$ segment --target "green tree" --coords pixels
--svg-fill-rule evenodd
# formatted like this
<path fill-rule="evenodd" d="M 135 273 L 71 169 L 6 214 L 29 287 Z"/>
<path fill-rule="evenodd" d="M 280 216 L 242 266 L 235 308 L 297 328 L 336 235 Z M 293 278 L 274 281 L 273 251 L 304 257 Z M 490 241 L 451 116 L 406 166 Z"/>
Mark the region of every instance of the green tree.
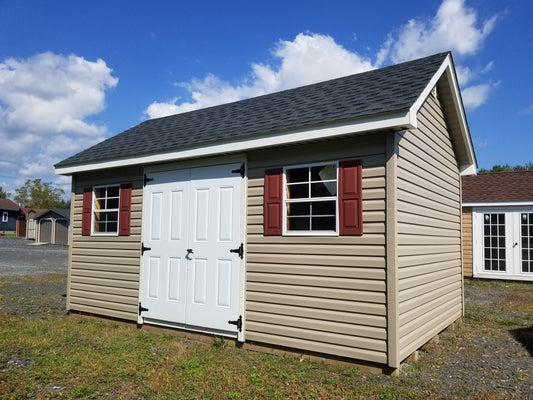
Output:
<path fill-rule="evenodd" d="M 477 172 L 491 172 L 512 171 L 524 171 L 533 170 L 533 162 L 529 162 L 522 165 L 511 166 L 510 164 L 500 165 L 498 164 L 493 166 L 490 170 L 483 168 L 482 168 Z"/>
<path fill-rule="evenodd" d="M 0 186 L 0 198 L 7 198 L 9 195 L 9 193 L 5 193 L 7 192 Z"/>
<path fill-rule="evenodd" d="M 28 179 L 23 186 L 15 190 L 17 194 L 14 198 L 15 201 L 21 205 L 21 207 L 42 208 L 44 209 L 49 208 L 63 208 L 68 204 L 61 198 L 64 194 L 64 189 L 56 188 L 49 182 L 45 182 L 43 183 L 41 179 L 36 179 L 32 180 Z"/>

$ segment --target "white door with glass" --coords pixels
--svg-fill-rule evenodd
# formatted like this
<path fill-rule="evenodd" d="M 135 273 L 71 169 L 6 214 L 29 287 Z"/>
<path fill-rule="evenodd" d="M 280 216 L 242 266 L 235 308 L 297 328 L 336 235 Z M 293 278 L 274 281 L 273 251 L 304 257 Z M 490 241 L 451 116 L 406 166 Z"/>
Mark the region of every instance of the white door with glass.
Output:
<path fill-rule="evenodd" d="M 474 252 L 473 256 L 474 268 L 474 276 L 487 278 L 504 279 L 533 280 L 533 207 L 519 209 L 499 208 L 476 208 L 473 212 L 473 228 Z"/>
<path fill-rule="evenodd" d="M 243 178 L 236 171 L 242 164 L 226 164 L 214 166 L 175 170 L 146 172 L 143 206 L 142 260 L 139 311 L 144 322 L 187 327 L 197 330 L 210 331 L 233 335 L 237 333 L 237 325 L 227 323 L 238 319 L 240 311 L 242 248 L 241 211 Z"/>

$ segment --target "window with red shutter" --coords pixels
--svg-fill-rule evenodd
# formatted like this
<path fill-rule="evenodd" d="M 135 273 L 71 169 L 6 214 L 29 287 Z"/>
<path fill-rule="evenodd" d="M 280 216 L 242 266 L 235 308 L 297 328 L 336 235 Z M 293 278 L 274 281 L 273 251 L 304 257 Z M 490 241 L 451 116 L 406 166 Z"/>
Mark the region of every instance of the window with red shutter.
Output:
<path fill-rule="evenodd" d="M 290 167 L 283 169 L 267 170 L 265 174 L 264 222 L 264 235 L 271 235 L 362 235 L 362 165 L 360 161 L 344 161 L 339 163 L 333 162 Z"/>
<path fill-rule="evenodd" d="M 88 236 L 92 235 L 99 236 L 129 236 L 131 233 L 131 209 L 132 187 L 131 183 L 121 185 L 97 186 L 84 189 L 83 197 L 82 216 L 82 236 Z"/>

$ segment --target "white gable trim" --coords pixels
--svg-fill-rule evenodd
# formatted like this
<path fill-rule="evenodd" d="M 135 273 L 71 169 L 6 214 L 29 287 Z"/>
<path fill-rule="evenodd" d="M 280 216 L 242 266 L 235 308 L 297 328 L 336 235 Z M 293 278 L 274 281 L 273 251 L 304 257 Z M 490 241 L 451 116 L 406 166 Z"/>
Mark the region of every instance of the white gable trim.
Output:
<path fill-rule="evenodd" d="M 386 129 L 414 129 L 409 112 L 403 111 L 398 113 L 374 116 L 335 124 L 323 125 L 313 128 L 304 128 L 239 139 L 222 143 L 216 143 L 189 147 L 185 149 L 168 152 L 135 156 L 114 160 L 82 164 L 56 168 L 55 173 L 61 175 L 69 175 L 81 172 L 118 167 L 176 161 L 190 158 L 212 156 L 238 152 L 242 152 L 277 145 L 295 143 L 359 133 L 375 130 Z"/>
<path fill-rule="evenodd" d="M 462 205 L 464 207 L 524 207 L 533 206 L 533 200 L 531 201 L 518 201 L 496 202 L 463 202 Z"/>

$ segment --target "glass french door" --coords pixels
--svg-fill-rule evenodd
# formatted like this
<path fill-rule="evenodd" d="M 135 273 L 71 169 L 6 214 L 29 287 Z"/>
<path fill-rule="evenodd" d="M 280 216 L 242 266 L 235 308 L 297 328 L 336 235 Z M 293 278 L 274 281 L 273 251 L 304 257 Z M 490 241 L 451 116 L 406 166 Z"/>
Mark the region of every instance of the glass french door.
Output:
<path fill-rule="evenodd" d="M 489 209 L 479 209 L 474 211 L 474 224 L 475 228 L 474 239 L 475 244 L 474 263 L 474 276 L 490 278 L 533 280 L 533 207 L 521 210 L 499 208 Z"/>

